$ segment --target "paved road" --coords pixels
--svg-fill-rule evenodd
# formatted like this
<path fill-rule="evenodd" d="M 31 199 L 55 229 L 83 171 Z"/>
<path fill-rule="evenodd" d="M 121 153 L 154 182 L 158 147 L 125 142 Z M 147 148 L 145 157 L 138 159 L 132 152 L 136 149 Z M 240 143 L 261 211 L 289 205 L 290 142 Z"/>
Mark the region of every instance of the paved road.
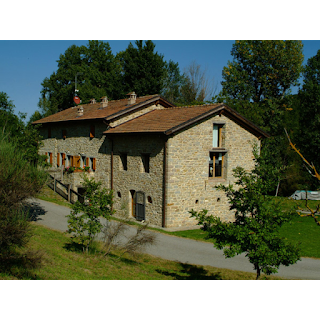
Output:
<path fill-rule="evenodd" d="M 168 235 L 156 232 L 157 238 L 156 244 L 146 249 L 146 253 L 166 259 L 185 263 L 201 265 L 208 265 L 216 267 L 251 272 L 255 272 L 252 266 L 244 255 L 240 255 L 233 258 L 227 259 L 224 258 L 222 251 L 215 249 L 212 244 Z M 67 221 L 66 216 L 71 211 L 66 207 L 57 205 L 52 203 L 37 199 L 31 200 L 34 216 L 37 223 L 44 225 L 56 230 L 67 231 Z M 302 258 L 302 260 L 288 267 L 281 266 L 277 275 L 283 277 L 293 279 L 320 279 L 320 259 Z M 129 233 L 134 231 L 133 226 L 128 229 Z"/>

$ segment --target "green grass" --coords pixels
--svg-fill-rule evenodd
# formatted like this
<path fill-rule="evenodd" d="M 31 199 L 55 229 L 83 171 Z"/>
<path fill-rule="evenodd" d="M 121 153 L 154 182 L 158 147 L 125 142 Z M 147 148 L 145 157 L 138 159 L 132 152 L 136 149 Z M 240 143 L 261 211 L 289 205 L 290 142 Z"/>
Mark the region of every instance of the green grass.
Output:
<path fill-rule="evenodd" d="M 14 269 L 10 272 L 4 273 L 0 273 L 0 279 L 32 279 L 55 280 L 120 280 L 118 279 L 135 280 L 225 280 L 229 279 L 238 280 L 255 280 L 255 274 L 251 273 L 217 268 L 206 266 L 200 266 L 181 263 L 170 261 L 144 254 L 139 254 L 134 257 L 128 256 L 121 258 L 115 252 L 107 258 L 103 257 L 99 242 L 95 246 L 94 253 L 84 254 L 73 245 L 71 244 L 70 237 L 63 233 L 39 225 L 33 224 L 34 231 L 34 235 L 30 243 L 30 247 L 43 253 L 42 264 L 41 269 L 29 271 Z M 269 279 L 281 279 L 277 277 L 272 276 L 264 278 Z"/>
<path fill-rule="evenodd" d="M 55 203 L 59 205 L 65 206 L 71 208 L 71 204 L 66 200 L 58 194 L 56 193 L 50 188 L 46 185 L 45 185 L 41 191 L 36 197 L 42 200 Z"/>

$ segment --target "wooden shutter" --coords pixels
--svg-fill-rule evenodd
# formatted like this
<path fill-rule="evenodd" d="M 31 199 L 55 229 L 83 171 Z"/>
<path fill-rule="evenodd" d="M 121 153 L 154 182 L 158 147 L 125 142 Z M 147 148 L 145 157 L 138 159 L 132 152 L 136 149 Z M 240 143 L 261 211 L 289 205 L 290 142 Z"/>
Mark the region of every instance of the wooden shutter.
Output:
<path fill-rule="evenodd" d="M 74 165 L 74 160 L 73 156 L 70 156 L 70 162 L 69 166 L 73 167 Z"/>
<path fill-rule="evenodd" d="M 92 158 L 92 168 L 94 172 L 96 169 L 96 158 Z"/>
<path fill-rule="evenodd" d="M 57 153 L 57 167 L 61 166 L 60 165 L 60 153 Z"/>
<path fill-rule="evenodd" d="M 65 166 L 65 160 L 66 156 L 63 152 L 61 155 L 62 159 L 62 166 Z"/>
<path fill-rule="evenodd" d="M 49 153 L 45 152 L 46 158 L 46 162 L 48 162 L 48 154 Z"/>
<path fill-rule="evenodd" d="M 94 138 L 95 136 L 95 127 L 96 126 L 92 125 L 90 127 L 90 138 Z"/>
<path fill-rule="evenodd" d="M 74 156 L 73 159 L 73 166 L 77 168 L 80 168 L 80 156 Z"/>
<path fill-rule="evenodd" d="M 50 163 L 52 166 L 53 162 L 52 155 L 54 154 L 50 153 Z"/>
<path fill-rule="evenodd" d="M 86 158 L 86 166 L 89 167 L 89 158 Z"/>

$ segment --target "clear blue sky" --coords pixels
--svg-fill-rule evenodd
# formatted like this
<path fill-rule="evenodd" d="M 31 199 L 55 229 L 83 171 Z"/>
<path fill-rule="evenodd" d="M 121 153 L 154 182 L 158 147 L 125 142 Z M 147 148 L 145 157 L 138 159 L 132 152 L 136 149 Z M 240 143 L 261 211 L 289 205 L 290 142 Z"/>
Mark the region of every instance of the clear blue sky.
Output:
<path fill-rule="evenodd" d="M 88 41 L 52 40 L 45 41 L 41 40 L 0 40 L 0 91 L 6 92 L 15 105 L 15 113 L 22 112 L 26 113 L 29 118 L 37 108 L 37 104 L 39 100 L 41 88 L 41 83 L 45 77 L 49 77 L 53 72 L 57 70 L 57 62 L 59 55 L 64 53 L 67 48 L 73 44 L 78 45 L 86 45 Z M 156 52 L 163 54 L 166 61 L 172 60 L 179 63 L 181 71 L 193 61 L 206 68 L 208 77 L 212 78 L 220 91 L 221 74 L 223 68 L 231 58 L 230 52 L 234 41 L 228 40 L 156 40 Z M 315 55 L 320 48 L 320 41 L 314 40 L 309 41 L 303 41 L 305 61 L 309 58 Z M 120 40 L 115 40 L 109 41 L 107 40 L 110 44 L 113 54 L 126 49 L 130 41 Z"/>

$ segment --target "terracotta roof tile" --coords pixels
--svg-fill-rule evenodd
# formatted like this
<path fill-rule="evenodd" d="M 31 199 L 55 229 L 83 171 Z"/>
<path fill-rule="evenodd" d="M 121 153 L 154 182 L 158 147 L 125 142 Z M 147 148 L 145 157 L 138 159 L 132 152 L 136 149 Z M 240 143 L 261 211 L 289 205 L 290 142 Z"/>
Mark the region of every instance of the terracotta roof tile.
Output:
<path fill-rule="evenodd" d="M 108 134 L 142 133 L 162 133 L 168 135 L 173 133 L 190 125 L 217 113 L 222 112 L 254 134 L 259 137 L 268 137 L 269 135 L 231 108 L 221 102 L 220 104 L 205 105 L 197 106 L 179 107 L 156 110 L 153 111 L 131 120 L 113 128 L 108 129 L 103 133 Z"/>
<path fill-rule="evenodd" d="M 83 116 L 78 117 L 78 106 L 70 108 L 36 121 L 32 123 L 34 124 L 49 123 L 53 122 L 70 121 L 80 120 L 99 119 L 103 119 L 119 112 L 129 109 L 133 108 L 139 104 L 156 97 L 161 97 L 158 95 L 148 95 L 150 96 L 138 97 L 137 96 L 136 103 L 132 105 L 128 105 L 128 99 L 114 100 L 108 102 L 108 106 L 104 108 L 100 108 L 100 103 L 88 104 L 81 105 L 84 110 Z"/>
<path fill-rule="evenodd" d="M 169 130 L 175 127 L 179 126 L 208 112 L 216 109 L 222 104 L 213 104 L 215 105 L 198 106 L 184 107 L 180 107 L 156 110 L 143 115 L 104 132 L 104 133 L 108 134 L 113 133 L 137 133 L 160 132 L 164 133 Z"/>

